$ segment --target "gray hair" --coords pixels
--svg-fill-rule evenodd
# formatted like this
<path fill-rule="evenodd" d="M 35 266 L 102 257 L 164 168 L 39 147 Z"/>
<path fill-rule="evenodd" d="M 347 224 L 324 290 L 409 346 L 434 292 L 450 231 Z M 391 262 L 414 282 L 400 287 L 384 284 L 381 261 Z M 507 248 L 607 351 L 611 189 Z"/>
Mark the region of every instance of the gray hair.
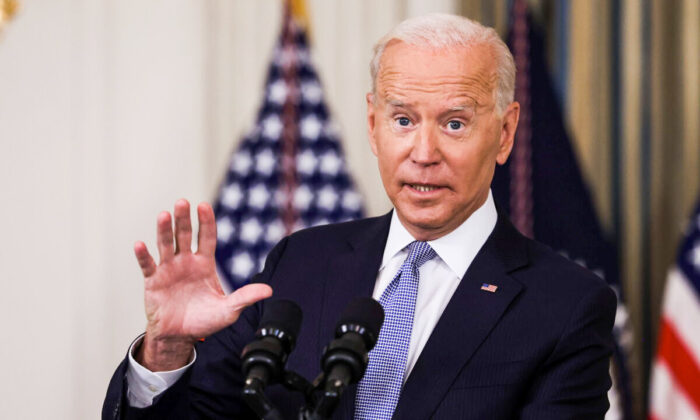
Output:
<path fill-rule="evenodd" d="M 493 28 L 486 27 L 477 22 L 461 16 L 445 14 L 430 14 L 416 17 L 405 20 L 399 24 L 375 44 L 373 57 L 370 63 L 370 71 L 372 82 L 372 93 L 376 92 L 376 79 L 379 71 L 382 54 L 390 41 L 395 40 L 402 41 L 410 45 L 427 46 L 438 48 L 484 44 L 491 47 L 496 62 L 497 84 L 494 95 L 497 111 L 501 114 L 513 100 L 514 96 L 515 76 L 515 65 L 513 57 L 508 48 Z"/>

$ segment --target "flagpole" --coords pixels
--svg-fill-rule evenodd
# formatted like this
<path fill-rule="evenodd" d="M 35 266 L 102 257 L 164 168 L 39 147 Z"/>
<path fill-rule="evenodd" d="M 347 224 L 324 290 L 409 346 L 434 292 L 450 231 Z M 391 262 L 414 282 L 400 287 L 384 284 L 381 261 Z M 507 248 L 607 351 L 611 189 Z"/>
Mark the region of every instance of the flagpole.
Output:
<path fill-rule="evenodd" d="M 288 93 L 282 109 L 282 117 L 283 127 L 282 136 L 282 173 L 281 180 L 285 201 L 280 214 L 288 236 L 294 231 L 298 216 L 294 206 L 294 194 L 297 185 L 296 172 L 296 157 L 299 129 L 298 124 L 297 105 L 299 90 L 297 75 L 298 53 L 294 36 L 296 32 L 293 27 L 295 24 L 290 1 L 285 0 L 284 5 L 283 41 L 282 45 L 283 53 L 282 70 L 283 78 Z"/>

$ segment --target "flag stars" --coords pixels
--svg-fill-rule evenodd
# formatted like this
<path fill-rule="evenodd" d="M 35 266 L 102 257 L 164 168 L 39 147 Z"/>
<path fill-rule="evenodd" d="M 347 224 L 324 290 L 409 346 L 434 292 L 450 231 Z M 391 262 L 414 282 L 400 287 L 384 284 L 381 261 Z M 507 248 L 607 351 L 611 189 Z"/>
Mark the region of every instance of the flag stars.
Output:
<path fill-rule="evenodd" d="M 309 103 L 314 105 L 320 103 L 322 99 L 322 91 L 321 87 L 318 82 L 312 80 L 302 83 L 301 90 L 303 100 Z"/>
<path fill-rule="evenodd" d="M 231 169 L 238 174 L 243 175 L 247 174 L 250 169 L 252 165 L 252 160 L 250 154 L 246 151 L 240 151 L 234 155 L 231 165 Z"/>
<path fill-rule="evenodd" d="M 622 304 L 619 298 L 619 293 L 614 286 L 613 288 L 618 299 L 618 303 L 616 313 L 614 324 L 614 329 L 618 338 L 619 344 L 624 348 L 630 348 L 633 344 L 633 335 L 631 330 L 628 326 L 629 322 L 629 315 L 624 304 Z"/>
<path fill-rule="evenodd" d="M 231 258 L 231 263 L 230 268 L 231 272 L 236 276 L 240 278 L 245 279 L 252 275 L 255 268 L 255 262 L 248 252 L 243 252 Z"/>
<path fill-rule="evenodd" d="M 327 185 L 319 192 L 318 201 L 317 203 L 319 207 L 328 211 L 329 212 L 333 210 L 336 206 L 338 201 L 338 195 L 334 188 Z"/>
<path fill-rule="evenodd" d="M 337 175 L 340 170 L 342 165 L 342 161 L 335 151 L 329 151 L 324 154 L 321 158 L 320 167 L 320 171 L 324 174 L 331 176 Z"/>
<path fill-rule="evenodd" d="M 278 79 L 270 84 L 268 92 L 268 100 L 273 103 L 280 105 L 284 103 L 287 97 L 288 91 L 287 87 L 283 79 Z"/>
<path fill-rule="evenodd" d="M 266 242 L 274 244 L 278 242 L 285 235 L 286 231 L 284 226 L 280 220 L 276 220 L 273 222 L 268 224 L 266 228 L 265 239 Z"/>
<path fill-rule="evenodd" d="M 310 150 L 307 150 L 298 155 L 297 160 L 297 170 L 302 174 L 309 176 L 313 174 L 316 168 L 317 164 L 317 159 L 314 153 Z"/>
<path fill-rule="evenodd" d="M 352 211 L 356 211 L 360 209 L 361 203 L 361 199 L 360 194 L 352 190 L 348 190 L 343 193 L 342 204 L 343 208 Z"/>
<path fill-rule="evenodd" d="M 227 243 L 231 238 L 235 230 L 233 225 L 228 217 L 225 217 L 218 220 L 216 224 L 217 228 L 217 239 L 223 243 Z"/>
<path fill-rule="evenodd" d="M 308 49 L 304 47 L 302 47 L 297 49 L 297 57 L 300 63 L 304 64 L 308 64 L 310 61 L 310 55 Z"/>
<path fill-rule="evenodd" d="M 262 123 L 262 135 L 267 138 L 273 140 L 278 140 L 283 129 L 283 125 L 278 115 L 274 114 L 271 114 L 264 119 Z"/>
<path fill-rule="evenodd" d="M 312 223 L 310 224 L 313 226 L 319 226 L 328 224 L 331 222 L 327 219 L 325 218 L 321 218 L 316 220 Z"/>
<path fill-rule="evenodd" d="M 321 122 L 315 114 L 309 114 L 303 118 L 301 122 L 301 135 L 302 137 L 311 141 L 316 141 L 321 133 L 322 127 Z"/>
<path fill-rule="evenodd" d="M 700 272 L 700 241 L 696 241 L 692 249 L 690 251 L 689 259 L 691 264 L 695 267 L 696 271 Z"/>
<path fill-rule="evenodd" d="M 274 63 L 281 67 L 292 66 L 297 66 L 301 64 L 307 64 L 310 60 L 308 50 L 305 48 L 300 48 L 297 44 L 292 46 L 284 47 L 277 47 L 274 52 Z"/>
<path fill-rule="evenodd" d="M 299 210 L 304 210 L 308 209 L 313 199 L 313 194 L 310 190 L 306 185 L 301 185 L 295 190 L 293 200 L 294 207 Z"/>
<path fill-rule="evenodd" d="M 258 210 L 264 209 L 268 202 L 270 198 L 270 193 L 267 188 L 264 184 L 261 183 L 256 185 L 250 190 L 248 198 L 248 205 L 252 208 Z"/>
<path fill-rule="evenodd" d="M 263 229 L 258 220 L 254 218 L 251 218 L 242 223 L 241 228 L 241 232 L 240 237 L 242 241 L 249 244 L 253 244 L 257 243 L 263 233 Z"/>
<path fill-rule="evenodd" d="M 233 183 L 226 186 L 223 190 L 220 198 L 222 205 L 230 209 L 236 209 L 240 207 L 241 200 L 243 199 L 243 193 L 240 187 L 237 183 Z"/>
<path fill-rule="evenodd" d="M 276 160 L 274 155 L 270 149 L 264 149 L 256 155 L 256 172 L 262 175 L 266 176 L 270 176 L 274 170 L 276 164 Z"/>

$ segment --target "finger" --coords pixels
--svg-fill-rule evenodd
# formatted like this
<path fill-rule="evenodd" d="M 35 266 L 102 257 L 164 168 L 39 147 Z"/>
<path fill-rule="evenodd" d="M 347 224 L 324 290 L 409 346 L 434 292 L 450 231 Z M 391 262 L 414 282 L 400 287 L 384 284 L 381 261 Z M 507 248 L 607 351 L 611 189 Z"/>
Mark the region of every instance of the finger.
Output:
<path fill-rule="evenodd" d="M 192 230 L 190 216 L 190 210 L 188 201 L 184 199 L 180 199 L 175 204 L 174 219 L 175 217 L 175 233 L 176 253 L 187 253 L 191 252 L 191 246 Z"/>
<path fill-rule="evenodd" d="M 140 241 L 135 243 L 134 248 L 134 252 L 137 259 L 139 265 L 143 273 L 144 277 L 149 277 L 155 273 L 156 269 L 156 265 L 146 246 L 143 242 Z"/>
<path fill-rule="evenodd" d="M 258 284 L 249 284 L 238 289 L 226 297 L 227 303 L 236 311 L 240 311 L 249 306 L 263 299 L 269 298 L 272 294 L 272 289 L 269 285 L 257 283 Z"/>
<path fill-rule="evenodd" d="M 173 236 L 171 216 L 170 213 L 164 211 L 159 214 L 157 221 L 157 244 L 161 263 L 172 259 L 173 255 Z"/>
<path fill-rule="evenodd" d="M 198 243 L 198 248 L 197 253 L 207 256 L 213 256 L 216 248 L 216 225 L 215 216 L 212 207 L 207 203 L 203 202 L 198 205 L 197 209 L 199 222 Z"/>

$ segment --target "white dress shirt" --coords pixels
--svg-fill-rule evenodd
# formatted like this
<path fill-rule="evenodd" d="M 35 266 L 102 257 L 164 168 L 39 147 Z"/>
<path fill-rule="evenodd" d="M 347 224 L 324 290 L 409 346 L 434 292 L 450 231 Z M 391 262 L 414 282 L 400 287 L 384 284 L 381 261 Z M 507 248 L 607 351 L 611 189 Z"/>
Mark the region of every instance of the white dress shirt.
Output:
<path fill-rule="evenodd" d="M 440 317 L 465 273 L 475 257 L 486 241 L 496 225 L 497 213 L 491 192 L 483 205 L 455 230 L 442 237 L 428 242 L 438 256 L 419 267 L 420 275 L 413 326 L 404 381 L 410 373 Z M 152 372 L 136 362 L 132 355 L 133 348 L 142 341 L 140 336 L 132 345 L 128 353 L 129 362 L 127 372 L 128 391 L 127 396 L 130 406 L 142 408 L 150 406 L 154 398 L 176 382 L 194 362 L 196 355 L 189 364 L 177 370 L 166 372 Z M 377 300 L 395 276 L 408 254 L 407 246 L 415 240 L 401 223 L 394 210 L 392 217 L 388 237 L 372 297 Z"/>
<path fill-rule="evenodd" d="M 469 266 L 495 227 L 497 216 L 495 205 L 490 191 L 486 202 L 455 230 L 442 237 L 428 243 L 436 253 L 436 257 L 424 263 L 419 269 L 420 278 L 417 293 L 413 327 L 411 337 L 404 380 L 408 377 L 439 319 Z M 378 301 L 383 292 L 397 274 L 408 253 L 407 246 L 415 240 L 400 222 L 394 210 L 381 265 L 373 293 L 373 298 Z"/>
<path fill-rule="evenodd" d="M 150 407 L 153 403 L 153 399 L 161 393 L 177 382 L 177 381 L 196 360 L 196 351 L 193 351 L 193 356 L 191 361 L 186 365 L 181 368 L 171 371 L 153 372 L 139 364 L 133 357 L 133 351 L 141 342 L 145 334 L 141 334 L 132 344 L 128 352 L 128 357 L 129 361 L 126 375 L 128 387 L 127 390 L 127 398 L 130 406 L 139 408 Z"/>

